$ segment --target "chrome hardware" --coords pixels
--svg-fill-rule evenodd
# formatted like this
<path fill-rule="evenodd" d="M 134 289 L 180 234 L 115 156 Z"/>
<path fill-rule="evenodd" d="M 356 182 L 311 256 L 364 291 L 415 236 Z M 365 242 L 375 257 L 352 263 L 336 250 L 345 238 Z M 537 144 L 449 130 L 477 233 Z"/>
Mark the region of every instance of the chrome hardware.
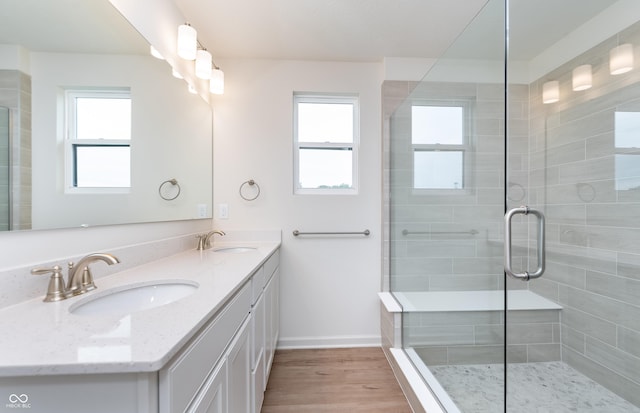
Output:
<path fill-rule="evenodd" d="M 175 178 L 172 178 L 161 183 L 158 189 L 159 196 L 164 200 L 165 200 L 169 201 L 174 200 L 180 195 L 181 189 L 181 188 L 178 182 Z M 168 196 L 162 193 L 164 189 L 167 184 L 171 184 L 172 186 L 176 188 L 177 192 L 172 196 Z"/>
<path fill-rule="evenodd" d="M 203 234 L 197 235 L 198 241 L 197 250 L 203 250 L 211 248 L 211 239 L 214 234 L 219 234 L 217 235 L 223 236 L 227 234 L 223 231 L 219 230 L 213 230 L 205 234 Z"/>
<path fill-rule="evenodd" d="M 475 235 L 479 234 L 479 231 L 475 229 L 472 229 L 468 231 L 410 231 L 404 228 L 401 233 L 405 236 L 410 235 L 428 235 L 435 234 L 439 235 L 444 234 L 467 235 Z"/>
<path fill-rule="evenodd" d="M 199 234 L 195 236 L 198 240 L 197 248 L 196 249 L 200 251 L 205 249 L 204 246 L 205 245 L 204 240 L 206 238 L 206 234 Z"/>
<path fill-rule="evenodd" d="M 51 268 L 35 268 L 31 270 L 31 274 L 36 275 L 43 275 L 51 273 L 52 274 L 49 282 L 47 293 L 43 301 L 46 302 L 52 302 L 64 300 L 67 295 L 67 291 L 62 273 L 62 268 L 57 265 Z"/>
<path fill-rule="evenodd" d="M 260 194 L 260 186 L 252 179 L 249 180 L 242 183 L 239 189 L 239 194 L 241 198 L 247 201 L 252 201 L 256 199 L 257 199 Z M 255 189 L 256 192 L 254 196 L 247 196 L 243 194 L 243 190 L 245 189 L 245 185 L 249 185 L 249 187 L 251 187 L 255 186 L 256 190 Z"/>
<path fill-rule="evenodd" d="M 67 289 L 67 297 L 83 294 L 96 288 L 89 266 L 93 261 L 103 261 L 109 265 L 116 264 L 120 262 L 115 256 L 105 253 L 94 253 L 84 257 L 74 265 L 71 261 L 68 266 L 69 274 Z"/>
<path fill-rule="evenodd" d="M 504 251 L 504 267 L 505 271 L 509 276 L 526 281 L 540 277 L 545 272 L 545 218 L 543 213 L 527 206 L 522 206 L 509 210 L 505 215 L 505 228 Z M 522 214 L 526 215 L 531 214 L 535 215 L 538 219 L 537 242 L 537 254 L 538 266 L 535 272 L 531 273 L 527 271 L 520 273 L 514 273 L 512 269 L 511 244 L 511 220 L 515 214 Z"/>
<path fill-rule="evenodd" d="M 293 233 L 294 236 L 305 235 L 360 235 L 369 236 L 370 232 L 367 228 L 366 230 L 359 232 L 301 232 L 297 230 L 294 230 Z"/>

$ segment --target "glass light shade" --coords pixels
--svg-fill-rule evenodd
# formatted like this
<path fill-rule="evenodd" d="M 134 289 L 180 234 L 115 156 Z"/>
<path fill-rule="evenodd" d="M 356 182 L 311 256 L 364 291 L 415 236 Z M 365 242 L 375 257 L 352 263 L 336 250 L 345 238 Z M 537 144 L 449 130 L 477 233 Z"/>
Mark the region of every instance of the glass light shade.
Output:
<path fill-rule="evenodd" d="M 187 24 L 183 24 L 178 27 L 177 52 L 178 56 L 184 59 L 189 60 L 195 60 L 196 56 L 197 46 L 197 33 L 195 29 L 191 26 Z"/>
<path fill-rule="evenodd" d="M 164 58 L 160 53 L 154 46 L 150 45 L 150 54 L 154 57 L 158 59 L 164 60 Z"/>
<path fill-rule="evenodd" d="M 572 85 L 574 91 L 581 91 L 586 90 L 592 87 L 592 78 L 591 65 L 582 65 L 577 67 L 573 70 L 572 77 Z"/>
<path fill-rule="evenodd" d="M 224 72 L 219 69 L 214 69 L 211 74 L 210 83 L 210 91 L 211 93 L 220 95 L 224 93 Z"/>
<path fill-rule="evenodd" d="M 195 69 L 195 73 L 197 77 L 205 80 L 211 78 L 212 68 L 212 54 L 205 50 L 198 50 L 196 54 Z"/>
<path fill-rule="evenodd" d="M 542 100 L 544 104 L 554 103 L 559 101 L 559 81 L 549 81 L 543 84 Z"/>
<path fill-rule="evenodd" d="M 633 45 L 628 43 L 627 44 L 623 44 L 611 49 L 610 54 L 610 62 L 609 60 L 610 74 L 612 75 L 616 75 L 625 73 L 630 71 L 633 69 L 634 61 Z"/>

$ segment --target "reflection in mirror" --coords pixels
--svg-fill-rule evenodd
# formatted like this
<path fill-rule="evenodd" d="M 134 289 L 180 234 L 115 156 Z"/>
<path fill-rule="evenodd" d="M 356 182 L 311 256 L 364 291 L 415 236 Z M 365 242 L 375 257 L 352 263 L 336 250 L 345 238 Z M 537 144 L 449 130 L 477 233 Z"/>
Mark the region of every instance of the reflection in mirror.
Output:
<path fill-rule="evenodd" d="M 548 104 L 541 100 L 546 118 L 545 125 L 545 157 L 548 163 L 545 170 L 552 189 L 547 191 L 548 201 L 557 199 L 563 202 L 614 204 L 618 202 L 638 202 L 640 198 L 640 144 L 637 137 L 640 132 L 640 106 L 637 98 L 640 94 L 640 86 L 633 71 L 618 73 L 611 67 L 613 52 L 619 48 L 619 44 L 640 44 L 640 23 L 636 23 L 603 41 L 569 62 L 560 66 L 541 78 L 538 83 L 558 79 L 560 87 L 558 101 Z M 572 86 L 575 75 L 575 67 L 589 65 L 592 69 L 592 88 L 582 91 L 575 91 Z"/>
<path fill-rule="evenodd" d="M 616 190 L 636 190 L 640 189 L 640 162 L 638 162 L 640 153 L 640 142 L 638 142 L 638 133 L 640 130 L 640 111 L 630 111 L 631 107 L 624 110 L 614 112 L 614 120 L 615 164 L 615 174 Z"/>
<path fill-rule="evenodd" d="M 10 137 L 9 133 L 10 129 L 9 120 L 9 109 L 5 107 L 0 107 L 0 231 L 4 231 L 9 229 L 9 224 L 10 220 L 9 213 L 9 204 L 10 200 L 9 195 L 9 157 Z"/>
<path fill-rule="evenodd" d="M 191 219 L 211 217 L 212 187 L 212 116 L 210 106 L 198 96 L 188 93 L 186 83 L 173 77 L 168 63 L 150 56 L 148 44 L 107 0 L 84 2 L 65 0 L 38 1 L 34 0 L 0 0 L 0 106 L 7 107 L 9 143 L 0 143 L 1 156 L 14 160 L 11 166 L 0 161 L 0 230 L 46 229 Z M 129 98 L 130 140 L 123 140 L 105 127 L 99 127 L 100 134 L 87 139 L 75 132 L 84 129 L 75 104 L 79 96 L 109 98 L 124 91 Z M 159 187 L 168 180 L 176 180 L 180 195 L 172 199 L 163 198 Z M 128 176 L 114 182 L 113 177 L 128 168 Z"/>

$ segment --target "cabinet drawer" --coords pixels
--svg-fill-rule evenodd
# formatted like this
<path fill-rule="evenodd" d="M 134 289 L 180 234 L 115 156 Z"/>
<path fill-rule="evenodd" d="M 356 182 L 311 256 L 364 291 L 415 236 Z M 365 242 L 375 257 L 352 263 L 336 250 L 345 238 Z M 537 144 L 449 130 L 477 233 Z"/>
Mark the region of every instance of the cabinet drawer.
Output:
<path fill-rule="evenodd" d="M 278 248 L 268 259 L 263 265 L 265 276 L 264 274 L 265 280 L 265 284 L 271 278 L 274 272 L 279 266 L 279 257 L 280 251 Z"/>
<path fill-rule="evenodd" d="M 220 314 L 201 332 L 182 354 L 160 371 L 160 399 L 161 412 L 166 407 L 168 412 L 183 412 L 189 404 L 206 378 L 223 354 L 225 349 L 249 313 L 251 298 L 251 289 L 248 282 L 224 308 Z"/>
<path fill-rule="evenodd" d="M 265 283 L 265 276 L 264 267 L 261 266 L 251 277 L 251 284 L 252 294 L 251 305 L 255 304 L 258 298 L 262 293 Z"/>

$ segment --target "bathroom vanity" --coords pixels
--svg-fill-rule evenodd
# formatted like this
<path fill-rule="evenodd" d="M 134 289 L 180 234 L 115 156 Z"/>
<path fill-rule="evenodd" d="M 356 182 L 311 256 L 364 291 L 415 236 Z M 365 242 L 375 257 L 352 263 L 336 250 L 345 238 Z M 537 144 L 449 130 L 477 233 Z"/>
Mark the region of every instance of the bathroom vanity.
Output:
<path fill-rule="evenodd" d="M 243 243 L 242 247 L 218 245 L 203 251 L 188 251 L 98 279 L 98 289 L 84 295 L 53 303 L 31 300 L 0 310 L 0 316 L 10 340 L 0 343 L 0 410 L 39 412 L 145 412 L 228 412 L 239 413 L 259 412 L 279 333 L 279 243 L 274 242 Z M 166 304 L 149 304 L 143 309 L 131 303 L 136 294 L 159 286 L 169 291 L 173 285 L 181 287 L 184 296 Z M 109 305 L 93 306 L 102 300 Z"/>

